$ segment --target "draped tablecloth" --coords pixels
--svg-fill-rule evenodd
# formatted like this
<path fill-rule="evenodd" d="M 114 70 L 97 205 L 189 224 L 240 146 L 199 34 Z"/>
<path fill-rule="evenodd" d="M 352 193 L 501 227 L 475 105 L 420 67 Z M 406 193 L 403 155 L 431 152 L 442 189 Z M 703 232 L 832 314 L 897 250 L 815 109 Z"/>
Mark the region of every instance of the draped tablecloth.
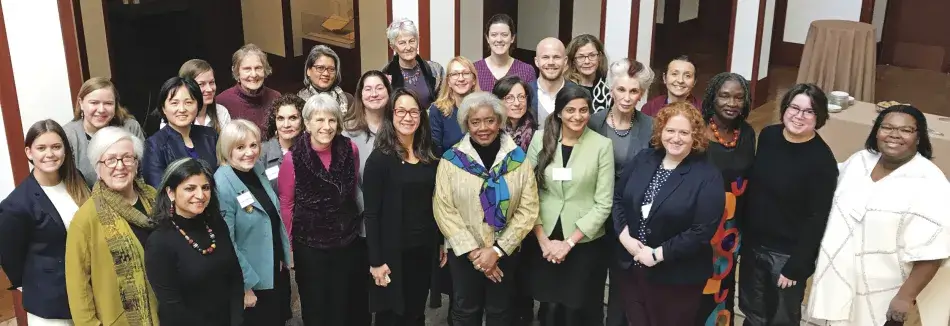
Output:
<path fill-rule="evenodd" d="M 797 78 L 798 83 L 814 83 L 827 92 L 836 91 L 846 91 L 857 100 L 870 102 L 874 102 L 876 59 L 876 42 L 874 28 L 871 24 L 852 21 L 838 20 L 817 20 L 811 23 L 804 48 Z"/>

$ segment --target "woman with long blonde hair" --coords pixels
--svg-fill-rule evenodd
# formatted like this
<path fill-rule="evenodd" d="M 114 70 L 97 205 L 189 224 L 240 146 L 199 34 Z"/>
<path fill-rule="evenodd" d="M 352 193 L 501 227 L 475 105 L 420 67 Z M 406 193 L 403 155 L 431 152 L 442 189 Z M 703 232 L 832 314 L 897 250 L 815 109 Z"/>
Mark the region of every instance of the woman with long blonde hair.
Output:
<path fill-rule="evenodd" d="M 428 109 L 433 137 L 436 149 L 436 153 L 440 154 L 457 143 L 464 135 L 458 123 L 457 113 L 459 104 L 466 95 L 476 91 L 480 91 L 478 79 L 474 65 L 469 59 L 458 55 L 449 61 L 446 71 L 446 78 L 444 78 L 437 98 Z"/>

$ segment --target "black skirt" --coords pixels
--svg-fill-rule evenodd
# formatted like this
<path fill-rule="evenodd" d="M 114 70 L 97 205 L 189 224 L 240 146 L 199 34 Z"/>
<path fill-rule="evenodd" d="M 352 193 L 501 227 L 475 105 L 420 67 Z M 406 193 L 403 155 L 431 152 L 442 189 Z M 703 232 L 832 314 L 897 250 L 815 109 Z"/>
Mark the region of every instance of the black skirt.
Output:
<path fill-rule="evenodd" d="M 292 317 L 291 302 L 290 278 L 288 269 L 278 267 L 275 271 L 274 289 L 264 290 L 254 290 L 257 300 L 256 307 L 246 308 L 244 312 L 244 325 L 284 325 L 285 322 Z"/>
<path fill-rule="evenodd" d="M 608 251 L 603 237 L 589 242 L 576 244 L 561 264 L 553 264 L 543 258 L 540 247 L 537 241 L 525 241 L 524 247 L 530 276 L 530 292 L 536 301 L 561 304 L 573 309 L 579 309 L 597 301 L 602 302 L 606 283 Z M 560 240 L 561 232 L 560 221 L 552 233 L 552 239 Z"/>

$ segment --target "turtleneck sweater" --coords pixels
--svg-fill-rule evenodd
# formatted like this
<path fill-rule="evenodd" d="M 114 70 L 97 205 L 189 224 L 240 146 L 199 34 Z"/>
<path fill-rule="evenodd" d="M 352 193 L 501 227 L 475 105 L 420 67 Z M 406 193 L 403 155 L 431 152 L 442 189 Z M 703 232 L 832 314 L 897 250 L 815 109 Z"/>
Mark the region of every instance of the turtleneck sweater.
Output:
<path fill-rule="evenodd" d="M 225 106 L 228 110 L 232 119 L 245 119 L 254 123 L 262 130 L 266 130 L 267 118 L 267 113 L 272 103 L 281 95 L 278 92 L 263 85 L 257 92 L 250 93 L 246 91 L 238 84 L 218 94 L 215 99 L 216 103 Z"/>

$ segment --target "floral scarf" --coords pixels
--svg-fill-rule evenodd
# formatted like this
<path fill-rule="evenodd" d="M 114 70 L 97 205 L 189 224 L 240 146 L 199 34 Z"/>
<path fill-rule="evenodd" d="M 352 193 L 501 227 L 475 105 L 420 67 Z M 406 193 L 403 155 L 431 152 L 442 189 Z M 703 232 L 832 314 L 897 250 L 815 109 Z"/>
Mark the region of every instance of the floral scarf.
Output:
<path fill-rule="evenodd" d="M 483 179 L 480 191 L 479 197 L 484 214 L 484 221 L 493 227 L 495 231 L 500 231 L 506 226 L 510 195 L 505 176 L 508 172 L 517 169 L 524 161 L 526 156 L 524 151 L 518 147 L 506 154 L 500 163 L 496 164 L 489 170 L 458 148 L 458 143 L 445 153 L 443 158 L 465 171 Z"/>
<path fill-rule="evenodd" d="M 505 124 L 504 129 L 505 133 L 512 137 L 515 143 L 524 151 L 526 151 L 532 140 L 535 130 L 533 121 L 527 114 L 523 117 L 524 121 L 520 121 L 518 126 L 512 128 L 509 124 Z"/>

